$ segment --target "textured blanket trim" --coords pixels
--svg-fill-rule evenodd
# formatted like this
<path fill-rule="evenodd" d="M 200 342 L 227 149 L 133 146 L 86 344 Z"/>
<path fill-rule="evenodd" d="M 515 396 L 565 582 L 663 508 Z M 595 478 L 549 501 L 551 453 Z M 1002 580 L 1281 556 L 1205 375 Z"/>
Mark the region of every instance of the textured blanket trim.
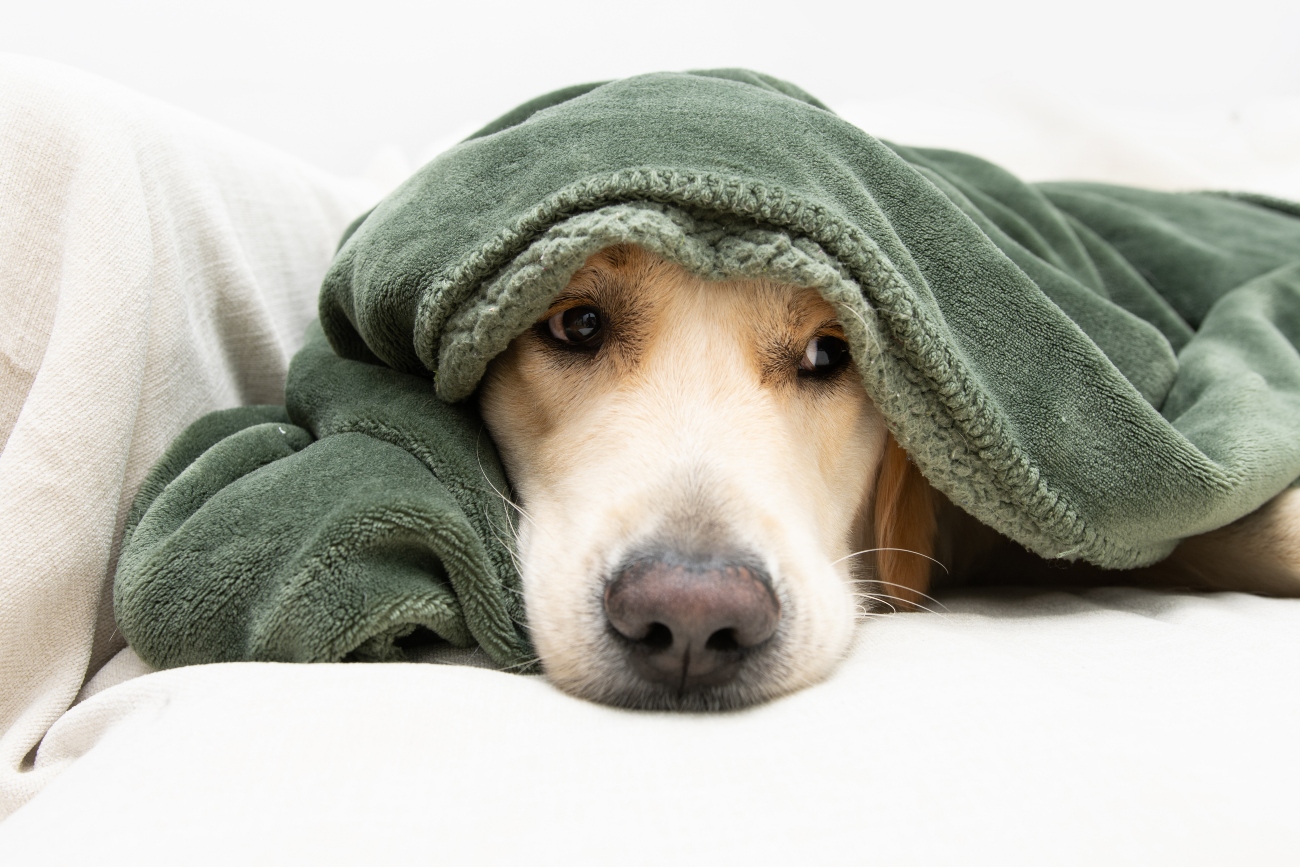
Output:
<path fill-rule="evenodd" d="M 824 207 L 805 202 L 788 191 L 708 173 L 680 173 L 651 169 L 633 169 L 592 178 L 561 190 L 427 287 L 416 315 L 415 351 L 434 376 L 440 398 L 457 401 L 471 395 L 489 358 L 505 346 L 500 334 L 478 333 L 488 341 L 463 354 L 469 369 L 439 368 L 439 363 L 465 351 L 443 353 L 438 341 L 448 323 L 438 310 L 465 310 L 472 305 L 489 318 L 501 309 L 506 289 L 493 276 L 550 229 L 569 218 L 619 203 L 656 202 L 724 216 L 737 226 L 753 219 L 753 230 L 772 229 L 812 242 L 804 252 L 842 275 L 836 286 L 816 285 L 843 312 L 846 331 L 857 358 L 871 362 L 863 367 L 864 383 L 898 438 L 933 484 L 970 513 L 1047 558 L 1084 559 L 1114 569 L 1148 564 L 1168 554 L 1168 547 L 1138 548 L 1101 535 L 1043 478 L 1040 469 L 1014 443 L 996 407 L 990 406 L 970 373 L 941 335 L 927 312 L 914 303 L 904 281 L 873 240 Z M 572 275 L 577 250 L 588 245 L 570 243 L 570 255 L 562 256 L 564 267 L 551 264 L 540 248 L 531 259 L 546 279 L 536 286 L 538 300 L 545 285 L 551 293 Z M 449 347 L 467 327 L 458 321 L 455 335 L 446 335 L 441 346 Z M 735 275 L 754 274 L 737 259 Z M 660 251 L 679 261 L 666 244 L 656 244 Z M 704 277 L 728 276 L 706 267 Z M 866 287 L 870 305 L 858 287 Z M 520 306 L 536 313 L 536 304 Z M 698 269 L 700 263 L 679 262 Z"/>

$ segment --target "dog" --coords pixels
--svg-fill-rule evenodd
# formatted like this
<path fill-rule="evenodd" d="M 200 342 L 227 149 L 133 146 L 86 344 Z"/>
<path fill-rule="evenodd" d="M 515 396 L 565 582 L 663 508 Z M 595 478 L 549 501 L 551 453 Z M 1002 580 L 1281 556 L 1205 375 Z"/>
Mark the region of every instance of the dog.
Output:
<path fill-rule="evenodd" d="M 557 686 L 579 697 L 634 708 L 700 710 L 737 708 L 770 699 L 824 679 L 848 651 L 857 621 L 865 615 L 926 607 L 934 578 L 992 575 L 1001 580 L 1054 584 L 1128 583 L 1294 595 L 1300 590 L 1300 495 L 1292 488 L 1237 524 L 1185 541 L 1168 560 L 1149 569 L 1115 573 L 1081 565 L 1051 566 L 968 516 L 931 487 L 893 438 L 863 386 L 833 308 L 816 291 L 759 279 L 710 282 L 639 247 L 620 244 L 590 257 L 533 328 L 517 337 L 491 364 L 479 394 L 480 408 L 514 487 L 521 518 L 516 536 L 528 622 L 545 673 Z"/>

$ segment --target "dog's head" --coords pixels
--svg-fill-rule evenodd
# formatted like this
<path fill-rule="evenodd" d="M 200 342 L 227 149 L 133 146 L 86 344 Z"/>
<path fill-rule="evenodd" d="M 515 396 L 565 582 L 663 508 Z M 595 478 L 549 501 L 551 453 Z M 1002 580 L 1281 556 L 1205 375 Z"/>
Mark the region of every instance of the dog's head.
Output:
<path fill-rule="evenodd" d="M 742 706 L 781 694 L 823 678 L 847 650 L 865 596 L 913 602 L 928 580 L 929 561 L 904 550 L 926 553 L 934 528 L 928 488 L 892 439 L 862 385 L 832 307 L 814 291 L 760 280 L 708 282 L 635 246 L 618 246 L 597 253 L 578 271 L 544 317 L 493 362 L 480 393 L 482 410 L 521 503 L 518 543 L 528 621 L 545 670 L 555 684 L 582 697 L 634 707 L 704 709 Z M 872 594 L 859 590 L 862 579 L 873 581 Z"/>

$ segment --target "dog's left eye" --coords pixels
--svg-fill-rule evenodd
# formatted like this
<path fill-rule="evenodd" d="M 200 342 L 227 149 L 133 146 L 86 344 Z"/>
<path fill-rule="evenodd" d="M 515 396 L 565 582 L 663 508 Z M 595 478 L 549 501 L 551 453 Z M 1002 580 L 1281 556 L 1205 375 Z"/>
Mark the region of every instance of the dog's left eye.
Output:
<path fill-rule="evenodd" d="M 822 335 L 809 340 L 799 364 L 799 375 L 804 376 L 824 376 L 835 372 L 847 363 L 849 356 L 848 346 L 844 340 L 830 335 Z"/>
<path fill-rule="evenodd" d="M 600 310 L 593 306 L 577 306 L 559 312 L 546 319 L 546 331 L 554 340 L 567 345 L 595 348 L 602 338 L 603 324 Z"/>

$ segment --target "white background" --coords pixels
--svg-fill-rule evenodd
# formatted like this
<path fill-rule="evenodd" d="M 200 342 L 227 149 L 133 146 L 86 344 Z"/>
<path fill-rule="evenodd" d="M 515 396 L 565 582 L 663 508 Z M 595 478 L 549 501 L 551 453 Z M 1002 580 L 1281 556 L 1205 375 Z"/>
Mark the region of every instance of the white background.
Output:
<path fill-rule="evenodd" d="M 459 3 L 374 0 L 367 2 L 260 0 L 185 3 L 174 0 L 0 0 L 0 49 L 52 59 L 97 73 L 262 139 L 331 171 L 390 179 L 410 169 L 437 149 L 519 102 L 555 87 L 652 71 L 736 65 L 759 69 L 795 81 L 873 133 L 912 143 L 963 147 L 1000 160 L 1031 177 L 1063 171 L 1172 186 L 1229 181 L 1251 187 L 1255 170 L 1295 162 L 1300 153 L 1300 4 L 1290 0 L 1238 0 L 1228 3 L 1091 0 L 1066 4 L 1020 0 L 926 3 L 773 2 L 713 3 L 696 0 L 565 0 Z M 1083 138 L 1123 136 L 1153 148 L 1130 167 L 1058 153 L 1078 129 Z M 1196 142 L 1207 127 L 1215 131 L 1213 146 Z"/>

